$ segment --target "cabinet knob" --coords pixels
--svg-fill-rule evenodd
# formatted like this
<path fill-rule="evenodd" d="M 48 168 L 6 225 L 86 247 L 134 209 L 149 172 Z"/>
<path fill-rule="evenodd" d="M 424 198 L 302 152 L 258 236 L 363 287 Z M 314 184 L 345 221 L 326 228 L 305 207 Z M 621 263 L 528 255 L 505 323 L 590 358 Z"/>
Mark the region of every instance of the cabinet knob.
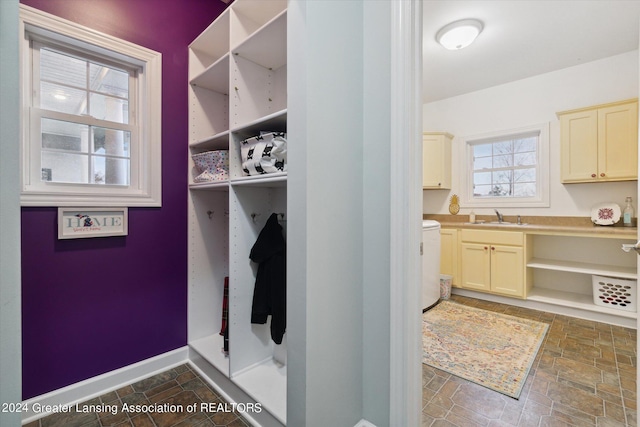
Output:
<path fill-rule="evenodd" d="M 591 177 L 594 178 L 598 175 L 595 174 L 591 174 Z"/>
<path fill-rule="evenodd" d="M 491 250 L 495 250 L 495 246 L 494 248 L 492 245 Z"/>
<path fill-rule="evenodd" d="M 601 177 L 605 177 L 605 173 L 601 173 L 600 176 Z"/>
<path fill-rule="evenodd" d="M 485 246 L 484 249 L 487 250 L 488 248 L 489 247 Z"/>

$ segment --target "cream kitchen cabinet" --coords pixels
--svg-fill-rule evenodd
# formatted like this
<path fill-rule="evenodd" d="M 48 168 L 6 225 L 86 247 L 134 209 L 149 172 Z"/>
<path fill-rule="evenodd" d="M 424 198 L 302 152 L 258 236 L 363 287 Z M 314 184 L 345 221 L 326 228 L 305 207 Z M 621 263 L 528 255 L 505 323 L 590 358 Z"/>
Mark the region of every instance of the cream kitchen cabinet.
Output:
<path fill-rule="evenodd" d="M 526 297 L 526 277 L 524 253 L 524 234 L 520 232 L 484 230 L 472 230 L 462 229 L 460 237 L 461 242 L 460 247 L 461 282 L 460 286 L 467 289 L 522 298 Z"/>
<path fill-rule="evenodd" d="M 458 236 L 459 233 L 457 229 L 452 229 L 442 228 L 440 232 L 441 241 L 440 273 L 443 274 L 452 276 L 452 286 L 459 286 L 459 272 L 458 253 L 459 249 Z"/>
<path fill-rule="evenodd" d="M 638 99 L 624 101 L 557 113 L 560 121 L 561 161 L 561 179 L 563 183 L 637 180 L 638 134 Z"/>
<path fill-rule="evenodd" d="M 451 155 L 452 149 L 451 147 L 453 135 L 447 133 L 437 132 L 423 132 L 423 189 L 451 189 Z"/>

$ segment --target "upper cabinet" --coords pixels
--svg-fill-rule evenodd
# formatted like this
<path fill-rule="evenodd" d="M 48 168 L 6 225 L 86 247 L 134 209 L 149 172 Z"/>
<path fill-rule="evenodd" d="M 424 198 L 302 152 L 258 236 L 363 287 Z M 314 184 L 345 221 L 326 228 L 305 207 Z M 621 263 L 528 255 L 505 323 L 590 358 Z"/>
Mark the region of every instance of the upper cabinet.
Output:
<path fill-rule="evenodd" d="M 634 99 L 557 113 L 560 121 L 561 157 L 561 179 L 563 183 L 618 181 L 637 180 L 638 134 L 638 100 Z"/>
<path fill-rule="evenodd" d="M 441 132 L 423 132 L 423 189 L 451 189 L 451 148 L 453 135 Z"/>

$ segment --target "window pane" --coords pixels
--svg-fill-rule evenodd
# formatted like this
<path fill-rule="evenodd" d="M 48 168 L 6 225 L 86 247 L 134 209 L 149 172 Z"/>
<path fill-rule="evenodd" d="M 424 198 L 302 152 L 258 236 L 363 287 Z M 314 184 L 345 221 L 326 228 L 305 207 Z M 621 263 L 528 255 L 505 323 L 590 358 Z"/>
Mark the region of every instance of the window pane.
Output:
<path fill-rule="evenodd" d="M 50 149 L 81 152 L 88 153 L 88 126 L 80 124 L 51 119 L 41 118 L 42 146 L 43 149 Z"/>
<path fill-rule="evenodd" d="M 102 120 L 106 120 L 121 123 L 128 124 L 128 101 L 122 99 L 95 93 L 91 93 L 90 115 L 95 118 Z"/>
<path fill-rule="evenodd" d="M 474 196 L 478 197 L 482 197 L 489 196 L 491 192 L 492 186 L 490 185 L 476 185 L 478 186 L 474 186 Z"/>
<path fill-rule="evenodd" d="M 93 152 L 97 154 L 111 156 L 126 157 L 130 157 L 130 132 L 97 127 L 93 127 Z"/>
<path fill-rule="evenodd" d="M 536 183 L 516 183 L 514 186 L 514 197 L 532 197 L 536 195 Z"/>
<path fill-rule="evenodd" d="M 93 170 L 92 183 L 97 184 L 120 185 L 129 185 L 129 160 L 125 159 L 97 156 L 92 156 L 93 163 L 92 170 Z"/>
<path fill-rule="evenodd" d="M 506 155 L 502 155 L 494 156 L 493 161 L 493 167 L 495 168 L 499 168 L 512 167 L 513 165 L 513 157 L 510 153 Z"/>
<path fill-rule="evenodd" d="M 514 162 L 516 166 L 535 165 L 536 163 L 536 154 L 532 152 L 527 152 L 525 153 L 518 153 L 514 155 Z"/>
<path fill-rule="evenodd" d="M 534 168 L 530 168 L 528 169 L 519 169 L 514 171 L 515 181 L 518 182 L 535 182 L 536 180 L 536 169 Z"/>
<path fill-rule="evenodd" d="M 493 154 L 496 155 L 505 154 L 509 154 L 513 152 L 513 145 L 512 141 L 504 141 L 500 142 L 497 142 L 493 143 Z"/>
<path fill-rule="evenodd" d="M 491 172 L 477 172 L 473 174 L 473 179 L 474 185 L 491 184 Z"/>
<path fill-rule="evenodd" d="M 514 151 L 519 152 L 536 151 L 537 147 L 537 137 L 531 137 L 527 138 L 519 139 L 514 142 Z"/>
<path fill-rule="evenodd" d="M 492 178 L 494 183 L 504 184 L 508 184 L 512 182 L 513 172 L 514 171 L 494 171 L 493 174 Z"/>
<path fill-rule="evenodd" d="M 86 67 L 88 62 L 74 57 L 49 50 L 44 48 L 40 50 L 40 79 L 52 82 L 64 83 L 65 85 L 72 86 L 77 88 L 86 89 L 87 85 L 86 82 L 87 72 Z"/>
<path fill-rule="evenodd" d="M 489 169 L 492 167 L 492 158 L 490 157 L 474 157 L 474 163 L 473 168 L 474 170 Z"/>
<path fill-rule="evenodd" d="M 474 157 L 478 157 L 491 156 L 492 154 L 492 144 L 479 144 L 473 146 L 473 153 Z"/>
<path fill-rule="evenodd" d="M 42 151 L 42 180 L 64 183 L 88 183 L 88 156 L 86 155 L 60 152 Z"/>
<path fill-rule="evenodd" d="M 76 115 L 86 114 L 86 91 L 81 90 L 42 81 L 40 87 L 40 108 Z"/>
<path fill-rule="evenodd" d="M 114 95 L 123 98 L 128 98 L 129 90 L 129 74 L 123 71 L 93 63 L 91 63 L 90 68 L 91 90 L 103 93 L 109 95 Z"/>

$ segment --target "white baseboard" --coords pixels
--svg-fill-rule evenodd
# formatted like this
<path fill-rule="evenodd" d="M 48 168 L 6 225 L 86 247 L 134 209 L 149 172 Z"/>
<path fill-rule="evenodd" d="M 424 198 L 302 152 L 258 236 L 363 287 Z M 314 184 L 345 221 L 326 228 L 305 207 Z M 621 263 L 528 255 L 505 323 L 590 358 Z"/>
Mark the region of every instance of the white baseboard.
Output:
<path fill-rule="evenodd" d="M 363 419 L 359 421 L 354 427 L 376 427 L 375 425 L 371 423 L 366 420 Z"/>
<path fill-rule="evenodd" d="M 22 425 L 33 421 L 51 414 L 51 412 L 40 412 L 34 413 L 31 408 L 42 408 L 47 406 L 58 407 L 66 405 L 71 405 L 85 401 L 162 372 L 188 362 L 188 346 L 180 348 L 127 366 L 71 385 L 24 401 L 23 404 L 28 405 L 29 413 L 23 412 Z"/>

